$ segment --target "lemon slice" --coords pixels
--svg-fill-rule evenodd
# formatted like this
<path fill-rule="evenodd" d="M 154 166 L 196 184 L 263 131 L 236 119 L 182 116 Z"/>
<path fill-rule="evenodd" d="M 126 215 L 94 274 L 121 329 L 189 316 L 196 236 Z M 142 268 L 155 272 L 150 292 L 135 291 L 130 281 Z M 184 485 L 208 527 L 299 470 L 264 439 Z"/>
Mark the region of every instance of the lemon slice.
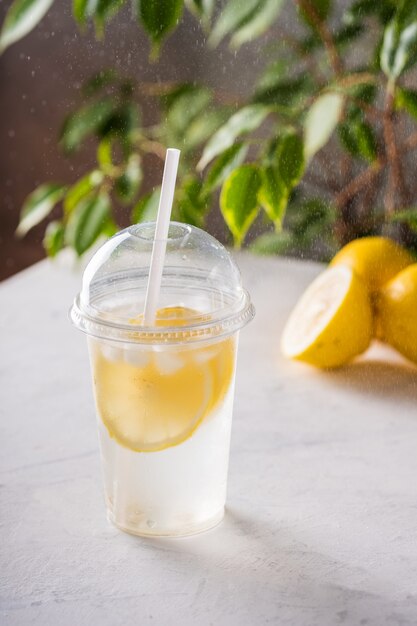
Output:
<path fill-rule="evenodd" d="M 326 270 L 311 284 L 299 301 L 286 324 L 282 338 L 282 351 L 285 356 L 306 362 L 321 368 L 329 368 L 341 366 L 365 350 L 369 345 L 372 335 L 372 315 L 369 295 L 363 282 L 349 267 L 341 265 Z"/>
<path fill-rule="evenodd" d="M 164 369 L 160 371 L 158 361 L 153 354 L 147 367 L 138 367 L 122 361 L 114 364 L 98 353 L 95 358 L 95 371 L 96 393 L 98 411 L 111 436 L 124 446 L 136 451 L 155 451 L 179 444 L 191 435 L 204 416 L 212 396 L 213 380 L 210 368 L 207 364 L 197 369 L 189 361 L 171 374 Z"/>
<path fill-rule="evenodd" d="M 232 337 L 218 342 L 199 346 L 144 348 L 125 348 L 125 355 L 116 360 L 110 359 L 100 343 L 96 343 L 92 350 L 92 360 L 96 401 L 98 412 L 111 437 L 127 448 L 140 452 L 158 451 L 181 443 L 190 437 L 203 420 L 221 403 L 233 378 L 235 358 L 235 342 Z M 183 325 L 185 315 L 190 315 L 191 310 L 183 311 L 179 307 L 158 312 L 157 325 L 163 325 L 169 317 L 169 325 Z M 179 312 L 177 320 L 171 316 Z"/>

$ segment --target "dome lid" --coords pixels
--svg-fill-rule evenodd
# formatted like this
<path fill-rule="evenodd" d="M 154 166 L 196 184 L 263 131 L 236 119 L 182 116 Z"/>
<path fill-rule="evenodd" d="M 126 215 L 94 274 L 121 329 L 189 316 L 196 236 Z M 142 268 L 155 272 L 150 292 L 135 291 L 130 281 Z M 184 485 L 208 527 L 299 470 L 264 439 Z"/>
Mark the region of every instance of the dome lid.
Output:
<path fill-rule="evenodd" d="M 182 223 L 170 222 L 158 307 L 164 310 L 163 325 L 146 326 L 140 321 L 143 312 L 155 230 L 155 222 L 135 225 L 119 232 L 106 242 L 94 255 L 85 269 L 82 282 L 82 288 L 71 309 L 70 316 L 76 327 L 93 336 L 119 341 L 150 343 L 196 341 L 230 334 L 238 330 L 254 317 L 254 310 L 247 292 L 243 287 L 239 269 L 227 249 L 213 237 L 201 229 Z M 187 316 L 178 325 L 178 306 L 187 309 Z"/>

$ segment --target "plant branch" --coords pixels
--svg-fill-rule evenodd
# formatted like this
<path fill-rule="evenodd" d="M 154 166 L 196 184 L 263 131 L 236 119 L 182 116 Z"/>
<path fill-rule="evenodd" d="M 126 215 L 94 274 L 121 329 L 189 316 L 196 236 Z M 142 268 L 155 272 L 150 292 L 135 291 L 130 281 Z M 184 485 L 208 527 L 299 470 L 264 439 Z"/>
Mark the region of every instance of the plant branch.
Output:
<path fill-rule="evenodd" d="M 145 152 L 154 154 L 160 158 L 161 160 L 165 160 L 166 154 L 166 148 L 160 143 L 156 141 L 140 138 L 138 142 L 139 147 Z"/>
<path fill-rule="evenodd" d="M 406 202 L 406 195 L 399 154 L 395 135 L 394 122 L 394 94 L 391 89 L 387 89 L 385 103 L 383 122 L 383 133 L 385 148 L 386 159 L 389 166 L 388 180 L 385 198 L 385 209 L 388 215 L 392 215 L 395 209 L 397 192 L 401 203 Z"/>
<path fill-rule="evenodd" d="M 417 147 L 417 132 L 415 132 L 406 139 L 403 144 L 399 147 L 400 151 L 402 151 L 402 149 L 411 150 L 412 150 Z"/>
<path fill-rule="evenodd" d="M 309 171 L 305 177 L 305 183 L 314 187 L 322 191 L 327 193 L 336 192 L 338 188 L 333 182 L 328 180 L 327 177 L 323 178 L 316 176 L 313 172 Z"/>
<path fill-rule="evenodd" d="M 381 171 L 388 163 L 388 159 L 386 157 L 380 156 L 375 162 L 359 174 L 354 178 L 335 195 L 335 202 L 338 207 L 342 206 L 356 194 L 371 182 Z M 415 132 L 406 139 L 397 149 L 400 154 L 413 150 L 417 147 L 417 132 Z"/>
<path fill-rule="evenodd" d="M 383 159 L 378 159 L 369 167 L 354 178 L 335 195 L 335 203 L 338 208 L 342 207 L 355 195 L 370 183 L 381 171 L 385 163 Z"/>
<path fill-rule="evenodd" d="M 309 0 L 296 0 L 300 9 L 304 11 L 317 31 L 322 40 L 328 56 L 330 64 L 335 75 L 340 76 L 343 71 L 343 65 L 335 44 L 333 37 L 325 22 L 321 20 L 319 16 Z"/>

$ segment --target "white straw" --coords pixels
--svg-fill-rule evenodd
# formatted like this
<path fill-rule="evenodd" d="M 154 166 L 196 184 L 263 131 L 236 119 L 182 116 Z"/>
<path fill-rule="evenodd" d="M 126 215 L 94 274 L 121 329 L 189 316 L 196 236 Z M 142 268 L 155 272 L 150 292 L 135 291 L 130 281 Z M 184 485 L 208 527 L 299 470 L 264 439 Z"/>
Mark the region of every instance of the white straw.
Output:
<path fill-rule="evenodd" d="M 155 231 L 155 236 L 153 244 L 144 310 L 144 325 L 153 325 L 155 321 L 163 270 L 169 226 L 176 181 L 180 152 L 178 149 L 168 149 L 166 155 L 162 184 Z"/>

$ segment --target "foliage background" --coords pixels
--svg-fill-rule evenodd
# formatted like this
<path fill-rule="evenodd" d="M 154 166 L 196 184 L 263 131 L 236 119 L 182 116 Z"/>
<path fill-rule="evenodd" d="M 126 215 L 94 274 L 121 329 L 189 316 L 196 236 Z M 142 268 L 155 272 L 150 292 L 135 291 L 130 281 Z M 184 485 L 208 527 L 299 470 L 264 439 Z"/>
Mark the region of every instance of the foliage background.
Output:
<path fill-rule="evenodd" d="M 205 35 L 190 15 L 186 14 L 176 33 L 165 44 L 159 64 L 150 66 L 147 61 L 148 42 L 126 9 L 108 26 L 104 43 L 96 43 L 91 32 L 81 38 L 71 19 L 61 21 L 62 28 L 57 30 L 53 20 L 61 20 L 69 6 L 58 0 L 52 12 L 31 35 L 11 48 L 2 58 L 2 80 L 7 81 L 6 100 L 12 116 L 2 116 L 2 134 L 5 138 L 7 167 L 3 199 L 6 216 L 15 217 L 22 200 L 35 185 L 46 179 L 60 180 L 70 184 L 95 163 L 91 142 L 69 163 L 56 155 L 55 138 L 62 119 L 62 111 L 71 110 L 79 98 L 80 84 L 93 70 L 115 65 L 123 74 L 133 76 L 143 87 L 156 81 L 183 82 L 198 82 L 215 88 L 217 105 L 234 108 L 242 104 L 255 83 L 259 81 L 261 70 L 282 51 L 282 40 L 309 37 L 309 30 L 302 27 L 294 14 L 294 3 L 287 2 L 276 24 L 264 35 L 253 43 L 241 47 L 237 53 L 229 52 L 226 41 L 213 51 L 205 46 Z M 274 238 L 266 249 L 273 252 L 287 251 L 325 258 L 331 252 L 333 235 L 338 228 L 335 246 L 344 240 L 373 231 L 375 225 L 358 213 L 358 208 L 347 202 L 339 211 L 347 213 L 329 235 L 328 224 L 333 221 L 331 199 L 335 179 L 343 167 L 349 167 L 346 180 L 354 179 L 358 172 L 356 165 L 340 159 L 335 142 L 331 143 L 324 162 L 319 160 L 311 170 L 312 176 L 303 187 L 308 192 L 317 171 L 321 178 L 320 185 L 315 185 L 314 194 L 326 202 L 297 207 L 297 201 L 288 221 L 292 232 L 303 232 L 294 245 L 287 245 L 285 238 Z M 350 49 L 341 51 L 344 62 L 363 71 L 363 59 L 372 60 L 372 49 L 377 46 L 381 29 L 363 28 L 359 37 L 354 37 Z M 139 99 L 145 110 L 145 125 L 153 124 L 157 118 L 157 103 L 142 86 L 139 91 Z M 150 186 L 160 181 L 161 163 L 150 155 L 145 158 L 145 185 Z M 360 158 L 372 166 L 378 154 L 385 159 L 385 153 L 373 140 L 362 143 Z M 341 29 L 340 18 L 351 2 L 336 2 L 328 30 Z M 227 238 L 227 230 L 212 212 L 209 218 L 209 228 L 222 239 Z M 325 57 L 320 49 L 310 70 L 330 75 Z M 373 195 L 370 206 L 384 203 L 378 191 L 381 186 L 378 176 L 373 176 Z M 249 237 L 249 242 L 265 227 L 264 220 L 259 218 Z M 116 219 L 120 225 L 128 221 L 129 211 L 116 209 Z M 35 41 L 44 54 L 30 50 L 30 41 Z M 31 237 L 39 240 L 44 230 L 35 229 Z M 289 77 L 294 77 L 298 67 L 293 63 Z M 345 142 L 350 144 L 350 152 L 356 149 L 348 135 Z M 304 235 L 306 219 L 308 223 L 308 242 Z M 13 256 L 9 255 L 5 261 L 13 266 Z M 392 9 L 391 1 L 379 3 Z M 319 7 L 330 3 L 314 0 Z M 414 245 L 412 238 L 407 234 L 408 244 Z M 402 133 L 407 135 L 408 130 L 403 123 Z M 11 53 L 18 54 L 19 65 Z M 27 82 L 18 81 L 22 73 Z M 2 247 L 7 256 L 7 241 Z M 344 131 L 351 135 L 352 126 Z"/>
<path fill-rule="evenodd" d="M 149 42 L 144 32 L 131 17 L 129 8 L 125 7 L 108 26 L 105 42 L 97 42 L 92 31 L 82 37 L 72 17 L 70 2 L 66 0 L 57 1 L 38 27 L 0 56 L 0 195 L 0 278 L 4 278 L 42 258 L 45 254 L 42 245 L 44 224 L 37 227 L 24 238 L 17 240 L 14 235 L 19 219 L 19 211 L 26 196 L 39 184 L 47 179 L 62 180 L 71 184 L 95 161 L 95 145 L 93 140 L 87 148 L 70 161 L 63 155 L 58 146 L 57 139 L 63 119 L 79 102 L 79 89 L 82 82 L 101 68 L 113 66 L 119 70 L 136 76 L 138 80 L 147 82 L 172 80 L 180 82 L 193 81 L 205 82 L 219 89 L 232 89 L 242 96 L 248 90 L 262 64 L 257 53 L 258 44 L 245 47 L 237 57 L 229 52 L 226 41 L 216 52 L 204 49 L 204 36 L 193 17 L 187 13 L 176 32 L 166 41 L 158 64 L 150 64 L 148 60 Z M 162 168 L 160 159 L 149 157 L 144 178 L 144 192 L 161 181 Z M 145 119 L 149 124 L 157 120 L 157 102 L 149 98 L 143 101 Z M 124 206 L 118 209 L 118 218 L 124 223 L 129 222 L 129 213 Z M 220 219 L 211 226 L 219 237 L 225 230 Z M 9 2 L 0 2 L 1 23 Z M 218 72 L 220 53 L 223 71 Z"/>

